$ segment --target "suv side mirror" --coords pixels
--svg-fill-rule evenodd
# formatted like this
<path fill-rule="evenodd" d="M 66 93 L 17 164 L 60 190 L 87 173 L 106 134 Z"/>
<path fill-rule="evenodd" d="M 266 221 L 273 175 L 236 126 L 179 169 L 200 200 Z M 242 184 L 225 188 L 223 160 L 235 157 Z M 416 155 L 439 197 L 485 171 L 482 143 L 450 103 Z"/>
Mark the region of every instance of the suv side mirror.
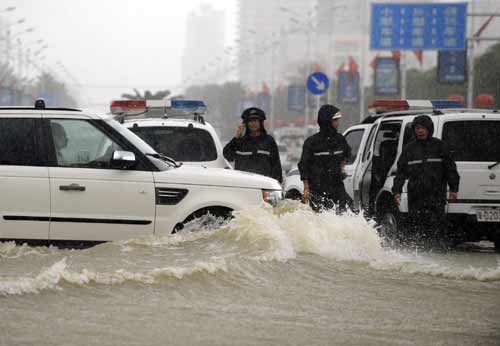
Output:
<path fill-rule="evenodd" d="M 125 151 L 114 151 L 113 154 L 111 162 L 111 167 L 117 169 L 128 169 L 134 167 L 137 163 L 135 155 L 133 152 Z"/>

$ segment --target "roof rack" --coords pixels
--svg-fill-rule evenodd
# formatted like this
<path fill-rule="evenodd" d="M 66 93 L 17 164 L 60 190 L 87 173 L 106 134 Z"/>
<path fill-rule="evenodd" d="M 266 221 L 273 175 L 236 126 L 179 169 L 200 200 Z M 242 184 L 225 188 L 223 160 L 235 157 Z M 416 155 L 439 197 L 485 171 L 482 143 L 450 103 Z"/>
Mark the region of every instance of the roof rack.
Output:
<path fill-rule="evenodd" d="M 81 109 L 62 107 L 48 107 L 41 109 L 33 107 L 28 107 L 22 106 L 16 107 L 18 106 L 0 106 L 0 110 L 41 110 L 60 111 L 73 111 L 82 112 L 82 110 Z"/>
<path fill-rule="evenodd" d="M 42 110 L 61 111 L 76 111 L 81 112 L 81 110 L 80 109 L 61 107 L 49 107 L 47 108 L 45 104 L 45 100 L 43 98 L 39 98 L 35 100 L 34 105 L 33 107 L 16 107 L 14 106 L 0 107 L 0 110 Z"/>

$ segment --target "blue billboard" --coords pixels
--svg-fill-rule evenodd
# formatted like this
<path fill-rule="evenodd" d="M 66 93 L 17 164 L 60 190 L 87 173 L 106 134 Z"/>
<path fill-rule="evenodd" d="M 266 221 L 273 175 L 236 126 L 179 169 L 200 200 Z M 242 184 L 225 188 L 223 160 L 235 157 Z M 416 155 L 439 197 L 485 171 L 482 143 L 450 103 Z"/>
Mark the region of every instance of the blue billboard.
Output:
<path fill-rule="evenodd" d="M 466 71 L 466 50 L 458 50 L 456 51 L 438 51 L 438 81 L 441 83 L 465 83 L 467 74 Z"/>
<path fill-rule="evenodd" d="M 467 3 L 443 3 L 439 4 L 429 3 L 419 4 L 415 3 L 409 4 L 373 3 L 371 10 L 371 26 L 370 49 L 375 50 L 465 50 L 466 39 Z"/>
<path fill-rule="evenodd" d="M 343 104 L 355 104 L 359 103 L 359 84 L 360 78 L 359 73 L 340 72 L 338 76 L 338 87 L 337 102 Z"/>
<path fill-rule="evenodd" d="M 394 58 L 390 57 L 377 57 L 375 61 L 374 85 L 375 90 L 374 91 L 376 96 L 381 96 L 398 95 L 400 91 L 400 75 L 399 64 Z"/>

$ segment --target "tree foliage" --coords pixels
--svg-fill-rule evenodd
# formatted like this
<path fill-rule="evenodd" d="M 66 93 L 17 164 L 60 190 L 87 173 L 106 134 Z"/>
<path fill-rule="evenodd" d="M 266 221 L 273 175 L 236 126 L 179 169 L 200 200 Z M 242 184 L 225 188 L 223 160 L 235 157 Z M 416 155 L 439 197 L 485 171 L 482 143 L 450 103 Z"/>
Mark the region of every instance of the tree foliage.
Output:
<path fill-rule="evenodd" d="M 134 88 L 134 90 L 133 88 L 134 94 L 124 93 L 120 96 L 123 98 L 131 100 L 139 100 L 143 99 L 154 100 L 160 100 L 168 98 L 168 96 L 172 93 L 168 90 L 160 90 L 154 93 L 153 93 L 149 90 L 144 91 L 144 94 L 141 94 L 138 90 Z"/>

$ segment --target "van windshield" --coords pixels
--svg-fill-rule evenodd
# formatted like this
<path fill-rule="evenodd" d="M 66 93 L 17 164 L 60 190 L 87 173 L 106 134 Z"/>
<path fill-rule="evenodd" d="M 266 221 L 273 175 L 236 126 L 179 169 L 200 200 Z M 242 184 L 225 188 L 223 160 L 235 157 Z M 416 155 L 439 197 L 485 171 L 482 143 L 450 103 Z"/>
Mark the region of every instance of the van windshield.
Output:
<path fill-rule="evenodd" d="M 451 121 L 444 124 L 443 131 L 442 140 L 449 146 L 455 161 L 468 161 L 472 162 L 487 161 L 491 161 L 495 162 L 500 160 L 500 121 L 480 120 Z"/>

